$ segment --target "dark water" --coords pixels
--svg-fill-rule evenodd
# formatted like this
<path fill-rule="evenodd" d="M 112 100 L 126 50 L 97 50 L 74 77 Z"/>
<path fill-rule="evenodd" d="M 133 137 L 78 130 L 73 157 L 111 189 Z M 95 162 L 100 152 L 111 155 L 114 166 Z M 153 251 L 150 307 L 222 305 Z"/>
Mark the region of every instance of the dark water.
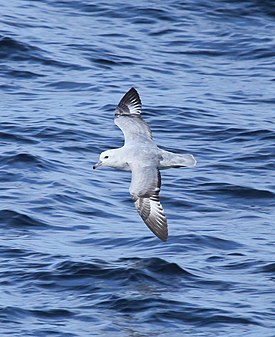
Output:
<path fill-rule="evenodd" d="M 274 168 L 275 148 L 274 108 L 275 98 L 275 9 L 273 1 L 175 1 L 97 2 L 70 0 L 20 1 L 10 0 L 1 3 L 0 46 L 1 73 L 0 128 L 1 159 L 0 164 L 0 251 L 0 336 L 52 336 L 56 337 L 95 336 L 162 336 L 227 336 L 268 337 L 275 336 L 274 261 L 275 178 Z M 162 202 L 169 220 L 170 237 L 168 243 L 162 243 L 150 233 L 135 211 L 128 193 L 130 175 L 105 169 L 93 172 L 92 167 L 102 150 L 123 145 L 122 133 L 113 124 L 114 107 L 121 97 L 132 85 L 140 92 L 144 107 L 144 117 L 150 124 L 158 144 L 168 150 L 194 154 L 199 163 L 195 169 L 185 170 L 174 169 L 163 172 Z"/>

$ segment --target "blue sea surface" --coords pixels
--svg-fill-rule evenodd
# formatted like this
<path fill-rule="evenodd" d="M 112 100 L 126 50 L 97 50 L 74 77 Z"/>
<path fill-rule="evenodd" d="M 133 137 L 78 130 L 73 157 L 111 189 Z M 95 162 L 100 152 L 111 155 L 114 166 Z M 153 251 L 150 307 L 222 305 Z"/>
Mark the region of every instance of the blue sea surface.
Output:
<path fill-rule="evenodd" d="M 144 1 L 26 0 L 10 0 L 1 2 L 0 31 L 0 328 L 0 336 L 65 337 L 105 336 L 110 337 L 275 337 L 275 229 L 275 6 L 272 0 L 211 1 L 193 0 Z M 115 105 L 132 85 L 139 91 L 143 104 L 143 117 L 150 124 L 156 143 L 164 149 L 179 153 L 193 153 L 198 163 L 194 169 L 171 169 L 162 172 L 161 200 L 169 222 L 169 240 L 164 244 L 148 230 L 135 210 L 129 194 L 130 174 L 106 168 L 92 171 L 101 151 L 123 145 L 123 135 L 113 122 Z"/>

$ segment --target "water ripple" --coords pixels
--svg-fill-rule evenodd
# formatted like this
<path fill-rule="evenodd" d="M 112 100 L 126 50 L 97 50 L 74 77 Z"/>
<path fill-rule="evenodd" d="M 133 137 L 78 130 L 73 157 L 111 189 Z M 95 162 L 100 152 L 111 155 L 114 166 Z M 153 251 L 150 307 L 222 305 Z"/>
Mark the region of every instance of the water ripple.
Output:
<path fill-rule="evenodd" d="M 1 240 L 0 247 L 1 319 L 0 336 L 39 336 L 74 337 L 91 335 L 113 337 L 145 336 L 176 337 L 187 336 L 274 337 L 274 260 L 274 177 L 274 37 L 274 1 L 170 1 L 150 5 L 144 0 L 137 3 L 71 1 L 55 0 L 30 2 L 23 0 L 19 2 L 2 2 L 1 9 L 0 56 L 1 61 L 0 140 L 0 222 Z M 140 220 L 128 193 L 131 178 L 128 173 L 106 169 L 91 171 L 100 151 L 123 145 L 123 136 L 113 122 L 114 109 L 120 98 L 132 86 L 137 87 L 142 99 L 144 119 L 150 124 L 156 142 L 165 150 L 194 154 L 198 163 L 194 170 L 163 170 L 161 196 L 169 224 L 169 240 L 165 244 L 157 240 Z"/>

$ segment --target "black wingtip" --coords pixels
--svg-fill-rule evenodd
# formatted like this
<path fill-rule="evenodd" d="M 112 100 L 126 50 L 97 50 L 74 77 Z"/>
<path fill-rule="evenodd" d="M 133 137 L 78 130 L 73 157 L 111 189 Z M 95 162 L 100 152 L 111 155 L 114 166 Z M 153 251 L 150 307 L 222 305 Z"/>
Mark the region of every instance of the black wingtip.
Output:
<path fill-rule="evenodd" d="M 132 103 L 139 104 L 141 107 L 141 100 L 138 92 L 133 86 L 132 88 L 128 90 L 121 100 L 120 102 L 123 102 L 124 104 L 128 103 L 128 104 Z"/>
<path fill-rule="evenodd" d="M 131 114 L 138 115 L 141 113 L 141 109 L 142 105 L 140 97 L 137 91 L 133 86 L 132 88 L 127 91 L 120 101 L 115 112 L 116 116 L 123 115 Z"/>
<path fill-rule="evenodd" d="M 164 236 L 158 238 L 162 241 L 165 242 L 168 240 L 168 232 L 164 234 Z"/>
<path fill-rule="evenodd" d="M 134 88 L 136 87 L 131 87 L 126 93 L 124 96 L 128 95 L 129 94 L 134 94 L 139 96 L 138 91 Z"/>

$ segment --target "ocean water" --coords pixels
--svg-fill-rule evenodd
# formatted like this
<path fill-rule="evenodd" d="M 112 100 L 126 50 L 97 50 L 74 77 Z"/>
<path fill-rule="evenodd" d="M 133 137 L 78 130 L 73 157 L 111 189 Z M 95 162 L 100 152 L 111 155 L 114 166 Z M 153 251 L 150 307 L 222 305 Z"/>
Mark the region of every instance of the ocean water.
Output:
<path fill-rule="evenodd" d="M 11 0 L 1 2 L 0 31 L 0 160 L 0 336 L 67 337 L 105 336 L 134 337 L 206 336 L 237 337 L 275 337 L 275 264 L 274 260 L 275 182 L 275 37 L 275 8 L 272 0 L 214 1 L 118 1 L 50 0 Z M 162 201 L 169 223 L 169 240 L 164 244 L 148 230 L 136 212 L 128 192 L 130 174 L 106 168 L 91 170 L 100 152 L 123 145 L 123 135 L 113 122 L 114 108 L 123 95 L 132 85 L 139 91 L 143 104 L 143 117 L 150 124 L 156 142 L 162 148 L 180 153 L 192 153 L 199 162 L 194 169 L 173 169 L 162 172 Z"/>

